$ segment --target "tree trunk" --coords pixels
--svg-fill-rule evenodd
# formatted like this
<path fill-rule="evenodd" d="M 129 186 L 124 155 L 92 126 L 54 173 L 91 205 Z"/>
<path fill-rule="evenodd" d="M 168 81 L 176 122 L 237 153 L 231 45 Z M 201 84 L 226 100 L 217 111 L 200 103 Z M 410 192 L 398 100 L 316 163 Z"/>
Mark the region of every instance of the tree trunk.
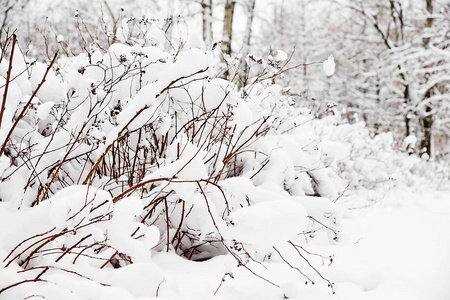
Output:
<path fill-rule="evenodd" d="M 430 102 L 428 102 L 425 107 L 425 114 L 421 117 L 423 129 L 423 137 L 421 143 L 421 148 L 424 149 L 425 147 L 427 155 L 432 158 L 433 150 L 432 131 L 433 121 L 432 106 Z M 426 21 L 426 28 L 431 28 L 433 25 L 433 5 L 432 0 L 426 0 L 426 9 L 429 14 Z M 432 87 L 424 94 L 424 102 L 432 96 Z M 429 47 L 430 39 L 428 36 L 423 39 L 423 46 L 425 49 Z"/>
<path fill-rule="evenodd" d="M 223 43 L 222 48 L 223 52 L 229 55 L 231 55 L 232 49 L 231 50 L 232 34 L 232 26 L 236 1 L 234 0 L 227 0 L 226 3 L 225 8 L 225 12 L 223 26 Z"/>
<path fill-rule="evenodd" d="M 212 45 L 213 38 L 212 29 L 212 0 L 202 0 L 201 4 L 202 6 L 202 19 L 203 31 L 202 29 L 203 36 L 203 40 L 205 43 L 207 50 L 210 50 Z"/>
<path fill-rule="evenodd" d="M 409 86 L 410 85 L 406 85 L 404 91 L 404 102 L 406 106 L 405 119 L 405 126 L 406 130 L 405 135 L 406 137 L 410 135 L 411 134 L 410 125 L 410 119 L 409 115 L 410 109 L 409 107 L 410 105 Z"/>
<path fill-rule="evenodd" d="M 243 55 L 248 55 L 250 51 L 251 40 L 252 36 L 252 27 L 253 23 L 256 0 L 248 0 L 246 8 L 247 15 L 247 19 L 246 30 L 244 36 L 243 47 L 242 51 Z M 249 66 L 246 60 L 244 58 L 243 63 L 242 70 L 242 74 L 238 83 L 238 86 L 241 87 L 245 86 L 249 76 Z"/>
<path fill-rule="evenodd" d="M 425 150 L 429 157 L 432 157 L 433 151 L 432 131 L 433 121 L 433 115 L 431 114 L 432 108 L 430 105 L 427 105 L 425 109 L 426 116 L 422 117 L 423 133 L 424 134 L 421 143 L 421 149 L 427 149 Z M 426 96 L 430 98 L 430 95 Z"/>
<path fill-rule="evenodd" d="M 310 89 L 309 85 L 310 85 L 309 79 L 308 68 L 308 60 L 307 55 L 305 50 L 305 54 L 302 54 L 303 61 L 301 62 L 304 64 L 302 68 L 303 69 L 302 76 L 303 76 L 302 81 L 304 88 L 302 92 L 303 96 L 304 94 L 304 99 L 310 99 L 310 95 L 309 91 Z M 304 0 L 302 0 L 300 4 L 301 12 L 299 23 L 300 24 L 301 32 L 299 33 L 301 36 L 301 42 L 302 44 L 306 42 L 308 37 L 307 38 L 306 27 L 306 15 L 307 17 L 306 8 L 306 4 Z"/>
<path fill-rule="evenodd" d="M 255 8 L 256 0 L 248 0 L 247 7 L 246 6 L 247 14 L 247 20 L 246 29 L 244 37 L 244 54 L 247 54 L 249 50 L 251 41 L 252 33 L 252 27 L 254 16 L 254 12 Z"/>
<path fill-rule="evenodd" d="M 432 0 L 425 0 L 426 2 L 426 9 L 429 15 L 426 20 L 426 23 L 425 28 L 431 28 L 434 20 L 432 16 L 433 12 L 433 5 Z M 424 48 L 428 48 L 430 42 L 430 38 L 428 37 L 424 37 L 423 40 L 423 44 Z"/>

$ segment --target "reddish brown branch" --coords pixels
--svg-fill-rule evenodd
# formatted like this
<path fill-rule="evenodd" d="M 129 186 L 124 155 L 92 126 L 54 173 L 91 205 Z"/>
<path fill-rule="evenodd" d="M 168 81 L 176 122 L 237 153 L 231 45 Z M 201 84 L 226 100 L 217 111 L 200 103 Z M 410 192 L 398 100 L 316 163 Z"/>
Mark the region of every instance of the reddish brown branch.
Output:
<path fill-rule="evenodd" d="M 2 104 L 0 108 L 0 129 L 2 124 L 3 116 L 4 112 L 6 108 L 6 102 L 8 91 L 11 75 L 13 65 L 13 61 L 14 53 L 16 42 L 16 36 L 17 35 L 13 34 L 13 39 L 11 51 L 11 55 L 8 68 L 5 86 L 5 89 L 3 95 Z M 2 152 L 0 152 L 1 156 Z"/>
<path fill-rule="evenodd" d="M 4 153 L 7 144 L 14 130 L 18 124 L 25 114 L 32 101 L 44 83 L 49 72 L 56 60 L 58 52 L 56 52 L 41 81 L 37 87 L 24 107 L 19 115 L 16 119 L 8 133 L 2 146 L 0 149 L 0 156 Z"/>

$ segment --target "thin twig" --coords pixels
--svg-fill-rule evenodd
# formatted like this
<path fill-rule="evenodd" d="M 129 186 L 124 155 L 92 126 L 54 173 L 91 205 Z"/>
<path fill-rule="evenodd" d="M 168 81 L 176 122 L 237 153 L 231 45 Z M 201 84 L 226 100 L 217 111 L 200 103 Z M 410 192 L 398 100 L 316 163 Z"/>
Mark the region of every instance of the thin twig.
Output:
<path fill-rule="evenodd" d="M 6 108 L 6 102 L 8 91 L 13 64 L 13 60 L 15 47 L 16 43 L 16 36 L 17 35 L 13 34 L 13 39 L 11 51 L 11 55 L 8 68 L 4 93 L 3 94 L 2 104 L 0 108 L 0 129 L 2 124 L 3 116 L 4 112 Z M 4 152 L 0 152 L 0 156 L 2 153 Z"/>

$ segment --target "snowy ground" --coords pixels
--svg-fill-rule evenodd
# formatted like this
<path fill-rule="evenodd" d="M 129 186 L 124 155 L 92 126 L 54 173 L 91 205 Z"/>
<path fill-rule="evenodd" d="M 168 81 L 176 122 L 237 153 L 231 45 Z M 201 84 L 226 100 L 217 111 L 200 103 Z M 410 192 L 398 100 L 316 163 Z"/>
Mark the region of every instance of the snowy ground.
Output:
<path fill-rule="evenodd" d="M 229 255 L 223 255 L 201 262 L 189 261 L 174 254 L 165 252 L 154 254 L 151 262 L 136 263 L 116 270 L 103 271 L 91 269 L 90 277 L 95 281 L 88 280 L 69 274 L 48 274 L 47 284 L 35 283 L 21 285 L 2 294 L 0 299 L 31 299 L 36 298 L 55 299 L 140 299 L 169 299 L 176 300 L 195 299 L 270 300 L 287 298 L 291 299 L 350 300 L 388 299 L 429 300 L 450 300 L 450 236 L 447 231 L 450 226 L 450 205 L 449 190 L 435 190 L 423 186 L 418 187 L 394 189 L 375 205 L 354 210 L 341 222 L 339 242 L 332 244 L 325 234 L 311 240 L 307 250 L 327 256 L 334 255 L 334 261 L 330 266 L 326 260 L 321 267 L 320 258 L 308 257 L 315 267 L 328 279 L 335 283 L 333 295 L 327 283 L 316 276 L 316 285 L 305 285 L 305 279 L 297 271 L 287 266 L 276 254 L 262 265 L 250 262 L 246 264 L 259 275 L 282 287 L 276 287 L 257 277 L 242 267 L 236 267 L 236 261 Z M 15 271 L 7 268 L 0 271 L 0 279 L 8 281 L 15 278 Z M 96 282 L 108 282 L 113 287 L 101 286 Z"/>
<path fill-rule="evenodd" d="M 343 231 L 352 232 L 354 242 L 334 249 L 336 257 L 336 297 L 329 298 L 336 299 L 450 299 L 450 237 L 447 232 L 450 227 L 450 200 L 449 191 L 436 191 L 424 189 L 416 190 L 397 190 L 390 193 L 380 204 L 368 209 L 355 212 L 355 219 L 346 221 Z"/>
<path fill-rule="evenodd" d="M 332 265 L 323 269 L 324 275 L 335 283 L 335 292 L 334 296 L 326 286 L 306 286 L 302 280 L 295 281 L 297 274 L 286 272 L 286 267 L 280 263 L 265 264 L 273 272 L 268 277 L 281 282 L 286 293 L 291 295 L 291 299 L 347 299 L 376 299 L 443 300 L 450 299 L 450 236 L 447 231 L 450 226 L 450 199 L 448 190 L 443 191 L 429 190 L 425 187 L 391 191 L 378 205 L 367 208 L 352 211 L 352 217 L 344 220 L 341 230 L 343 234 L 340 242 L 332 246 L 317 247 L 322 254 L 335 254 L 335 259 Z M 157 263 L 165 266 L 163 267 L 177 283 L 178 299 L 208 299 L 219 285 L 226 259 L 221 257 L 205 262 L 199 263 L 169 259 L 165 253 L 154 258 Z M 283 296 L 280 290 L 254 277 L 243 269 L 239 271 L 234 270 L 234 279 L 227 278 L 216 295 L 217 299 L 281 299 Z"/>

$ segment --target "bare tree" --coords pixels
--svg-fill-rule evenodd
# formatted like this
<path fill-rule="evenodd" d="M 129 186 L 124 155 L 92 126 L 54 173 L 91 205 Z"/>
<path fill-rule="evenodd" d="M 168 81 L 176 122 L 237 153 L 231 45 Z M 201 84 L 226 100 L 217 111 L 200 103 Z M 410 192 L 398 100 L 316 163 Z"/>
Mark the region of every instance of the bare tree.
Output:
<path fill-rule="evenodd" d="M 430 157 L 433 156 L 433 127 L 437 112 L 445 105 L 443 95 L 448 87 L 448 78 L 442 70 L 448 68 L 448 59 L 439 52 L 436 42 L 444 25 L 435 23 L 441 13 L 436 13 L 435 2 L 431 0 L 426 0 L 421 3 L 396 0 L 385 0 L 376 3 L 364 0 L 353 0 L 340 3 L 358 13 L 362 21 L 369 27 L 373 39 L 366 41 L 366 45 L 371 44 L 371 54 L 363 48 L 360 55 L 355 56 L 357 60 L 361 58 L 364 65 L 371 61 L 370 57 L 375 57 L 375 62 L 364 76 L 369 80 L 365 84 L 373 81 L 376 68 L 381 72 L 379 78 L 381 88 L 376 96 L 384 103 L 384 108 L 397 112 L 390 117 L 395 119 L 388 120 L 385 129 L 392 130 L 395 122 L 400 122 L 399 116 L 403 116 L 404 137 L 412 134 L 417 135 L 419 141 L 420 153 L 427 153 Z M 426 8 L 426 20 L 421 16 Z M 361 73 L 356 75 L 361 78 Z"/>

